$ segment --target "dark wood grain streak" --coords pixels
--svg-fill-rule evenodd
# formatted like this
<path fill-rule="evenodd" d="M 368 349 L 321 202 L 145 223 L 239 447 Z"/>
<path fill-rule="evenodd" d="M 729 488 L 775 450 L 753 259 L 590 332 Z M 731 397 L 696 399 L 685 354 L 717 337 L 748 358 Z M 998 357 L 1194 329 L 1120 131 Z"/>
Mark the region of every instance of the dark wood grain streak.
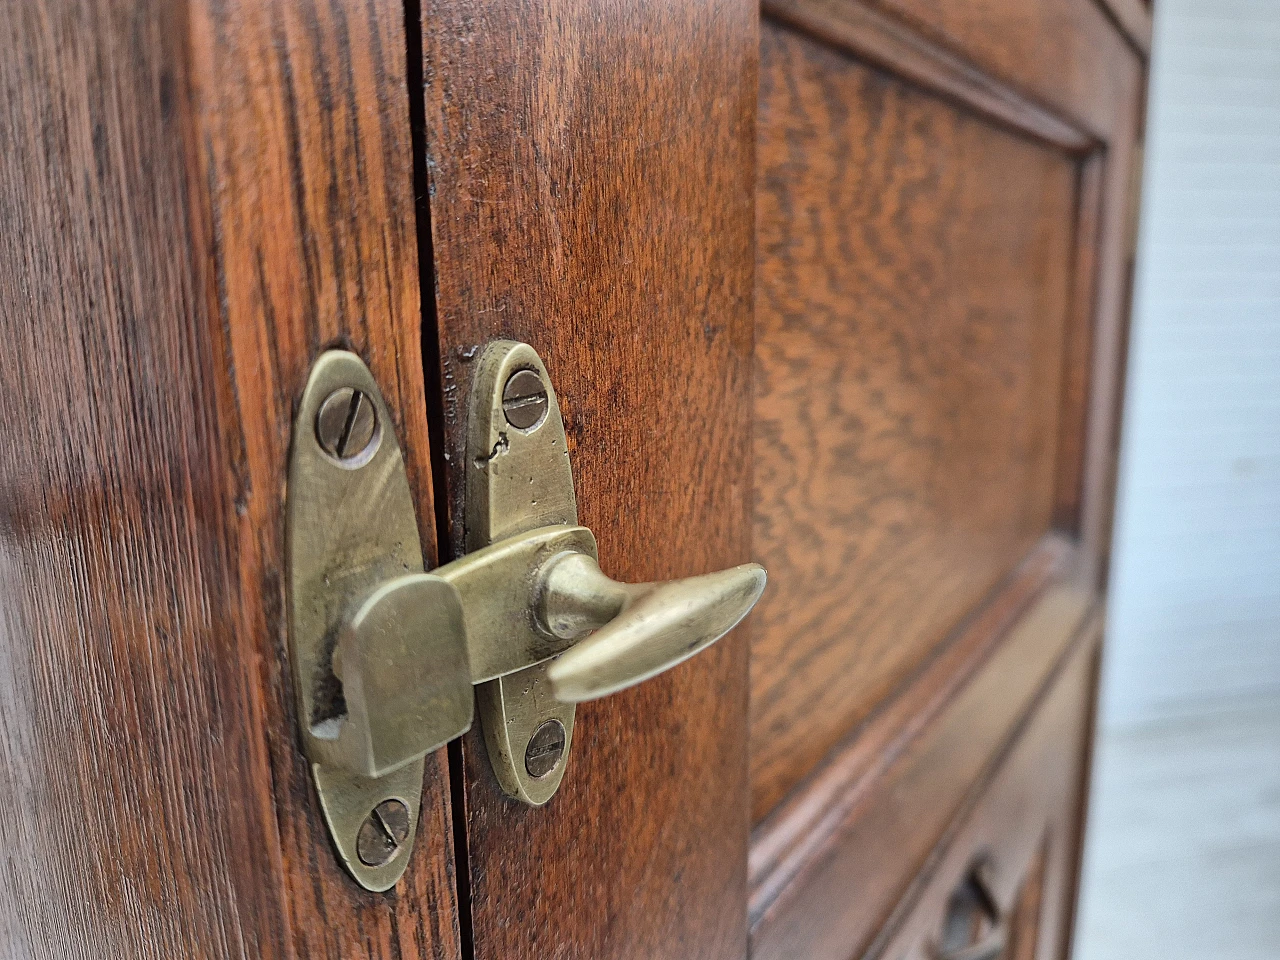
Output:
<path fill-rule="evenodd" d="M 752 960 L 776 960 L 800 956 L 816 960 L 841 960 L 867 952 L 917 878 L 926 876 L 951 829 L 987 783 L 1080 638 L 1091 600 L 1086 592 L 1070 588 L 1049 588 L 1010 630 L 987 662 L 875 780 L 848 812 L 841 825 L 753 924 L 750 943 Z"/>
<path fill-rule="evenodd" d="M 862 725 L 852 731 L 823 761 L 820 766 L 753 830 L 749 862 L 750 898 L 748 916 L 755 923 L 792 880 L 827 847 L 856 804 L 885 769 L 944 708 L 1005 637 L 1009 629 L 1048 586 L 1068 571 L 1073 551 L 1067 541 L 1056 535 L 1047 536 L 985 605 L 957 628 L 954 635 L 906 685 L 902 694 L 889 700 Z"/>
<path fill-rule="evenodd" d="M 841 48 L 931 92 L 956 101 L 990 119 L 1069 151 L 1088 151 L 1098 142 L 1074 123 L 971 65 L 959 56 L 875 8 L 841 0 L 763 0 L 762 9 L 766 15 Z"/>
<path fill-rule="evenodd" d="M 547 364 L 565 415 L 581 520 L 597 532 L 604 571 L 629 581 L 685 576 L 747 560 L 749 536 L 754 146 L 758 11 L 748 0 L 656 5 L 574 0 L 488 5 L 465 0 L 434 0 L 423 8 L 427 146 L 451 523 L 455 551 L 461 542 L 462 453 L 471 362 L 488 340 L 508 336 L 532 343 Z M 746 643 L 739 632 L 680 667 L 629 691 L 580 707 L 565 780 L 548 807 L 530 810 L 500 796 L 477 730 L 465 738 L 466 816 L 475 956 L 484 960 L 542 955 L 598 959 L 647 957 L 740 958 L 746 950 Z"/>
<path fill-rule="evenodd" d="M 754 618 L 751 719 L 753 818 L 758 822 L 852 729 L 865 719 L 1026 554 L 1050 526 L 1076 192 L 1076 166 L 1063 152 L 1013 134 L 768 20 L 763 29 L 760 107 L 755 404 L 755 553 L 770 571 L 770 584 Z"/>
<path fill-rule="evenodd" d="M 8 344 L 0 355 L 10 389 L 0 400 L 13 431 L 0 459 L 3 523 L 3 656 L 0 677 L 0 833 L 7 851 L 0 928 L 5 956 L 169 958 L 457 957 L 446 771 L 432 758 L 415 862 L 401 888 L 386 897 L 362 892 L 336 864 L 297 742 L 285 651 L 282 506 L 293 409 L 313 358 L 326 346 L 345 345 L 365 355 L 398 419 L 422 513 L 431 516 L 402 7 L 334 0 L 316 3 L 24 4 L 1 26 L 4 128 L 16 132 L 0 152 L 0 196 L 6 224 L 0 319 Z"/>
<path fill-rule="evenodd" d="M 354 884 L 334 858 L 293 722 L 292 689 L 283 658 L 283 599 L 280 594 L 284 470 L 294 407 L 314 358 L 329 346 L 344 346 L 364 356 L 397 418 L 429 563 L 435 558 L 432 488 L 420 341 L 421 319 L 403 9 L 398 2 L 339 0 L 303 5 L 282 3 L 209 3 L 193 12 L 195 98 L 202 117 L 200 178 L 209 184 L 215 276 L 211 292 L 227 337 L 227 367 L 240 430 L 229 451 L 240 472 L 238 533 L 248 556 L 241 568 L 241 631 L 258 639 L 287 889 L 297 952 L 300 957 L 453 957 L 458 949 L 447 768 L 443 750 L 427 760 L 420 826 L 413 860 L 402 882 L 388 895 L 368 893 Z"/>

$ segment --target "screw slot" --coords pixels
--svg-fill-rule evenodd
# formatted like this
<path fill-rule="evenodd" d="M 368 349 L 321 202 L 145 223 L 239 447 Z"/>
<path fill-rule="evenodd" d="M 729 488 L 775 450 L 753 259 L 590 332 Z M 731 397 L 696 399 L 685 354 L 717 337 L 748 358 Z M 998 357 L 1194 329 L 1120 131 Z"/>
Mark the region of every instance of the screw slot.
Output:
<path fill-rule="evenodd" d="M 358 466 L 366 462 L 376 449 L 378 438 L 378 419 L 375 405 L 370 397 L 362 391 L 348 387 L 341 387 L 329 394 L 322 403 L 316 418 L 316 437 L 323 450 L 331 457 L 348 466 Z"/>
<path fill-rule="evenodd" d="M 539 726 L 528 743 L 525 754 L 525 767 L 529 775 L 535 778 L 541 778 L 552 772 L 559 763 L 564 753 L 566 742 L 566 731 L 564 726 L 558 719 L 549 719 Z"/>
<path fill-rule="evenodd" d="M 377 805 L 364 821 L 357 836 L 357 856 L 366 866 L 379 867 L 391 861 L 397 854 L 407 838 L 409 830 L 409 812 L 405 803 L 397 799 L 388 799 Z"/>
<path fill-rule="evenodd" d="M 549 407 L 547 391 L 540 376 L 533 370 L 526 369 L 517 371 L 508 378 L 503 391 L 503 412 L 508 423 L 515 428 L 525 431 L 531 431 L 537 427 L 545 420 Z"/>

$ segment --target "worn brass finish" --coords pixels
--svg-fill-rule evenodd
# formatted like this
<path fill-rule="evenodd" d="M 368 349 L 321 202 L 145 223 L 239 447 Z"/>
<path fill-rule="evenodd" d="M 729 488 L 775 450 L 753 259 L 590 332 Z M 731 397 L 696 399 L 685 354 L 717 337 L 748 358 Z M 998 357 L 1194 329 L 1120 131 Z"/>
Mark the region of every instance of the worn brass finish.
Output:
<path fill-rule="evenodd" d="M 507 538 L 548 526 L 577 526 L 577 505 L 559 402 L 543 363 L 530 345 L 511 341 L 496 341 L 482 353 L 475 375 L 468 428 L 468 463 L 465 514 L 467 549 L 470 553 Z M 532 660 L 522 670 L 496 677 L 476 687 L 477 708 L 491 764 L 504 793 L 533 805 L 545 804 L 556 792 L 567 765 L 575 719 L 574 705 L 557 700 L 552 694 L 544 665 Z M 566 746 L 554 768 L 541 777 L 530 776 L 524 761 L 527 744 L 541 725 L 554 718 L 564 726 Z M 519 384 L 520 395 L 536 395 L 526 371 L 539 379 L 546 394 L 546 411 L 531 429 L 516 429 L 509 419 L 504 398 L 508 384 Z M 537 627 L 533 606 L 526 609 L 525 621 L 559 651 L 569 644 Z M 594 537 L 587 551 L 595 557 Z"/>
<path fill-rule="evenodd" d="M 567 649 L 572 641 L 545 631 L 536 617 L 543 572 L 562 556 L 580 555 L 595 558 L 597 545 L 591 532 L 584 527 L 558 525 L 542 527 L 501 540 L 438 569 L 433 573 L 457 590 L 465 616 L 471 682 L 479 684 L 533 666 Z"/>
<path fill-rule="evenodd" d="M 303 747 L 311 763 L 321 804 L 341 859 L 358 882 L 372 890 L 388 890 L 404 872 L 416 827 L 425 753 L 468 729 L 473 709 L 459 597 L 450 585 L 424 572 L 416 515 L 401 454 L 385 404 L 370 372 L 355 354 L 330 350 L 317 361 L 300 402 L 293 436 L 286 509 L 287 592 L 291 664 Z M 338 458 L 322 449 L 317 426 L 323 402 L 340 391 L 358 392 L 372 408 L 375 433 L 355 458 Z M 408 808 L 410 829 L 394 857 L 375 867 L 362 862 L 357 852 L 358 833 L 372 809 L 390 798 L 401 801 Z"/>
<path fill-rule="evenodd" d="M 552 798 L 564 775 L 574 730 L 575 704 L 627 688 L 688 658 L 732 629 L 754 605 L 764 587 L 765 573 L 756 563 L 669 583 L 624 585 L 600 572 L 594 535 L 579 525 L 563 420 L 546 369 L 528 345 L 505 341 L 492 344 L 478 362 L 470 414 L 466 498 L 466 555 L 430 573 L 424 571 L 412 497 L 389 413 L 369 371 L 355 354 L 333 350 L 319 358 L 300 402 L 291 454 L 287 517 L 290 647 L 303 743 L 338 854 L 357 881 L 371 890 L 386 890 L 402 875 L 412 846 L 421 796 L 424 755 L 469 729 L 476 704 L 496 779 L 506 793 L 536 807 Z"/>
<path fill-rule="evenodd" d="M 477 709 L 491 766 L 500 786 L 508 796 L 533 806 L 542 806 L 555 794 L 564 775 L 574 733 L 575 705 L 556 700 L 546 677 L 547 664 L 543 663 L 477 686 L 476 691 Z M 565 732 L 565 746 L 555 764 L 544 774 L 535 777 L 528 769 L 525 760 L 529 744 L 540 728 L 550 720 L 558 720 Z"/>
<path fill-rule="evenodd" d="M 604 576 L 592 557 L 579 554 L 560 557 L 546 573 L 541 596 L 541 618 L 550 632 L 574 637 L 594 628 L 596 632 L 569 649 L 547 669 L 555 698 L 565 702 L 585 702 L 625 689 L 683 662 L 724 635 L 743 619 L 763 593 L 766 577 L 763 567 L 752 563 L 713 573 L 665 583 L 623 584 Z"/>

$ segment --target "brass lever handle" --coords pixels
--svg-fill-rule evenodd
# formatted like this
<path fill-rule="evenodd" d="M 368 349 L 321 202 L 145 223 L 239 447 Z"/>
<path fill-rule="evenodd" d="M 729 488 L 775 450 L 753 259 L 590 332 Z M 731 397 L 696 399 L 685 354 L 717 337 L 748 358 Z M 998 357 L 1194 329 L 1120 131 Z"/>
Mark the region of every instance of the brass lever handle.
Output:
<path fill-rule="evenodd" d="M 761 595 L 767 578 L 763 566 L 751 563 L 700 576 L 663 583 L 624 584 L 607 577 L 590 555 L 570 552 L 553 559 L 544 575 L 538 613 L 542 627 L 561 639 L 574 640 L 593 630 L 597 632 L 577 643 L 549 666 L 547 673 L 555 698 L 566 703 L 584 702 L 626 689 L 686 660 L 726 634 L 744 618 Z"/>

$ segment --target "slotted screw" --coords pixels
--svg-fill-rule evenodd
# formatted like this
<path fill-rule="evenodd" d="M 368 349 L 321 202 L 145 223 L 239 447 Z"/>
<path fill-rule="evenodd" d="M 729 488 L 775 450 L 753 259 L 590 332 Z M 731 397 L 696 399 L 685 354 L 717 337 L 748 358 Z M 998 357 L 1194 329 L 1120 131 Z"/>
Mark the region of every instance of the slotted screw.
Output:
<path fill-rule="evenodd" d="M 323 402 L 317 415 L 316 432 L 318 441 L 327 454 L 339 460 L 350 460 L 360 456 L 368 449 L 375 439 L 377 424 L 377 415 L 375 405 L 367 394 L 349 387 L 342 387 L 332 392 Z"/>
<path fill-rule="evenodd" d="M 549 719 L 539 726 L 528 743 L 525 754 L 525 767 L 530 776 L 537 778 L 545 776 L 553 770 L 560 761 L 565 749 L 566 733 L 565 728 L 559 720 Z"/>
<path fill-rule="evenodd" d="M 529 430 L 537 426 L 545 419 L 549 406 L 546 388 L 538 374 L 532 370 L 518 370 L 508 378 L 503 391 L 503 410 L 507 422 L 518 429 Z"/>
<path fill-rule="evenodd" d="M 370 813 L 360 828 L 357 838 L 357 854 L 362 863 L 371 867 L 382 866 L 394 858 L 407 838 L 409 829 L 409 812 L 406 804 L 396 799 L 388 799 L 377 805 Z"/>

